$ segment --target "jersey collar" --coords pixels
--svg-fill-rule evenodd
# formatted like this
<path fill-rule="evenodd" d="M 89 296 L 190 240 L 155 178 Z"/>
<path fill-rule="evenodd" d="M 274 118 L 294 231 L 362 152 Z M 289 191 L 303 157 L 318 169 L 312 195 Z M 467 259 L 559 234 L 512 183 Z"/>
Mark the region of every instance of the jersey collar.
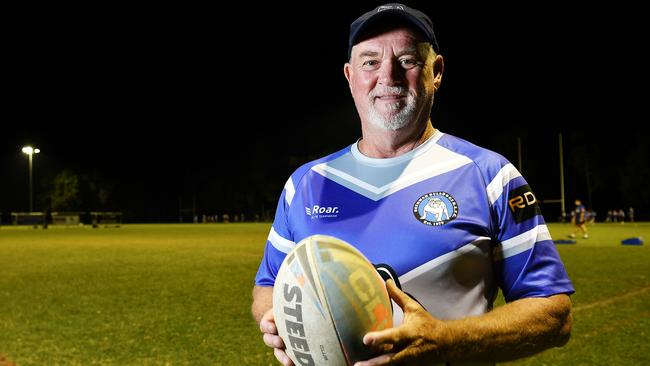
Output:
<path fill-rule="evenodd" d="M 438 142 L 437 141 L 445 134 L 436 129 L 433 135 L 428 138 L 424 143 L 412 150 L 404 154 L 390 158 L 372 158 L 365 155 L 359 150 L 358 145 L 360 139 L 350 146 L 351 153 L 354 158 L 361 163 L 371 166 L 391 166 L 403 163 L 411 160 L 427 151 Z"/>

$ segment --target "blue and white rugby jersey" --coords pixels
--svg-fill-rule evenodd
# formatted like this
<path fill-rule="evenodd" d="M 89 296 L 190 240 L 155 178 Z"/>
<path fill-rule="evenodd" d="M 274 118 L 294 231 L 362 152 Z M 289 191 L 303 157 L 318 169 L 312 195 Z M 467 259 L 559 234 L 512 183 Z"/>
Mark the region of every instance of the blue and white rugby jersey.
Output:
<path fill-rule="evenodd" d="M 273 286 L 277 272 L 286 254 L 302 239 L 313 234 L 323 234 L 338 237 L 357 247 L 374 264 L 388 264 L 398 275 L 403 289 L 415 298 L 435 317 L 446 320 L 482 314 L 491 309 L 498 287 L 502 289 L 507 301 L 528 297 L 542 297 L 574 291 L 530 188 L 516 168 L 500 155 L 453 136 L 436 131 L 429 140 L 412 151 L 394 158 L 376 159 L 364 156 L 354 144 L 338 152 L 300 167 L 291 176 L 283 189 L 256 280 L 257 286 Z"/>

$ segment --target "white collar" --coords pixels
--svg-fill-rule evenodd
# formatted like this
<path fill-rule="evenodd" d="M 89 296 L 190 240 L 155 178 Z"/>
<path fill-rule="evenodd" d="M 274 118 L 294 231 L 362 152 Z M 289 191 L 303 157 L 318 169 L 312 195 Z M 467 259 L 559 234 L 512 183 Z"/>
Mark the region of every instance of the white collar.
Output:
<path fill-rule="evenodd" d="M 398 156 L 390 158 L 372 158 L 365 155 L 358 149 L 358 144 L 361 139 L 357 140 L 354 144 L 351 145 L 351 152 L 354 158 L 365 165 L 382 167 L 383 166 L 390 166 L 399 164 L 412 159 L 424 153 L 437 143 L 437 141 L 445 134 L 436 129 L 432 136 L 429 137 L 425 142 L 408 152 Z"/>

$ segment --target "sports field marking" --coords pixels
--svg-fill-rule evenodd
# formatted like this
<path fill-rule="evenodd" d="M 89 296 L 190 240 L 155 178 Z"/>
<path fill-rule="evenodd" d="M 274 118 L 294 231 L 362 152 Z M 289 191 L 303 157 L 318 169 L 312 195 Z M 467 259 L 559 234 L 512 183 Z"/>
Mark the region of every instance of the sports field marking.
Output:
<path fill-rule="evenodd" d="M 600 335 L 600 334 L 617 332 L 620 329 L 638 323 L 639 317 L 647 318 L 650 314 L 650 312 L 641 312 L 643 313 L 638 313 L 633 316 L 627 317 L 622 318 L 603 323 L 602 325 L 591 331 L 587 333 L 583 333 L 578 335 L 578 337 L 583 338 L 588 338 Z"/>
<path fill-rule="evenodd" d="M 607 306 L 611 304 L 643 294 L 650 291 L 650 286 L 646 286 L 639 289 L 606 299 L 593 302 L 588 304 L 575 307 L 572 311 L 575 313 L 597 307 Z"/>

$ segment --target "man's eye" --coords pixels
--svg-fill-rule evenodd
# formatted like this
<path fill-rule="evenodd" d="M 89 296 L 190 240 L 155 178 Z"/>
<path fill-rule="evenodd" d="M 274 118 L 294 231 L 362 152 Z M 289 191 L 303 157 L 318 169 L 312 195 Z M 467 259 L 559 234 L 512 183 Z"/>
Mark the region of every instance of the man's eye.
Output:
<path fill-rule="evenodd" d="M 378 61 L 374 60 L 367 60 L 362 63 L 363 70 L 364 69 L 376 69 L 378 68 L 380 64 Z"/>
<path fill-rule="evenodd" d="M 416 59 L 406 58 L 400 60 L 400 63 L 404 69 L 410 69 L 420 65 L 420 61 L 419 63 Z"/>

